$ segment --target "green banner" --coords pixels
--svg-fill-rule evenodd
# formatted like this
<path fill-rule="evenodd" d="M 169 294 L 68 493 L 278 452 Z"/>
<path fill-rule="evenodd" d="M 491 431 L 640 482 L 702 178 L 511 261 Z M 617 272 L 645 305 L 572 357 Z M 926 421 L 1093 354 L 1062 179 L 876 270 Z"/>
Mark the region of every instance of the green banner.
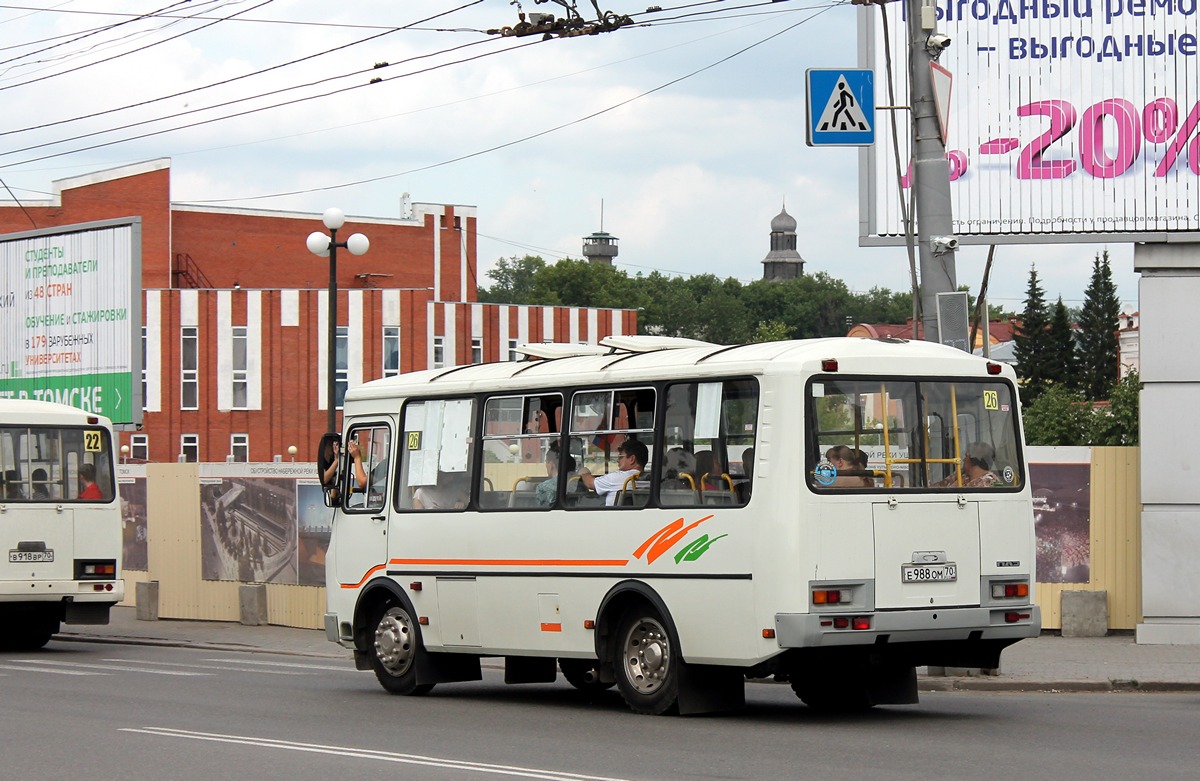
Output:
<path fill-rule="evenodd" d="M 133 421 L 132 411 L 132 376 L 130 372 L 116 372 L 112 373 L 34 378 L 0 379 L 0 398 L 13 398 L 34 399 L 65 404 L 104 416 L 116 422 Z"/>

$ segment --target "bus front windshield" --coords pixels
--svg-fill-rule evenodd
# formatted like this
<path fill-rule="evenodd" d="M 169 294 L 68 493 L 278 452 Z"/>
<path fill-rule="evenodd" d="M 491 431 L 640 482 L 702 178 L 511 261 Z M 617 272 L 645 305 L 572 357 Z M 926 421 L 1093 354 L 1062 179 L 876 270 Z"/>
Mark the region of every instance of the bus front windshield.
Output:
<path fill-rule="evenodd" d="M 100 427 L 0 426 L 0 500 L 7 502 L 112 501 L 114 493 L 111 440 L 107 429 Z"/>
<path fill-rule="evenodd" d="M 819 377 L 809 383 L 806 407 L 808 430 L 806 461 L 809 487 L 820 492 L 862 489 L 914 490 L 1019 489 L 1025 482 L 1017 424 L 1017 407 L 1010 384 L 999 380 L 855 379 Z"/>

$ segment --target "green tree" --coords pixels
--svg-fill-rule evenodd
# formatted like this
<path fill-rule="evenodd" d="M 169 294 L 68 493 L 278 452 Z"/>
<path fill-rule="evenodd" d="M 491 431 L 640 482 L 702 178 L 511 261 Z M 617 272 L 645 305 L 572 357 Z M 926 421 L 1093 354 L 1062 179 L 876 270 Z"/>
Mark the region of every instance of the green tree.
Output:
<path fill-rule="evenodd" d="M 790 337 L 790 330 L 786 324 L 776 320 L 760 321 L 756 326 L 752 342 L 757 343 L 788 340 Z"/>
<path fill-rule="evenodd" d="M 1035 266 L 1031 266 L 1021 325 L 1014 331 L 1015 351 L 1017 362 L 1017 371 L 1022 383 L 1022 397 L 1027 404 L 1031 404 L 1046 390 L 1053 375 L 1048 363 L 1051 353 L 1049 341 L 1049 316 L 1045 300 L 1045 294 L 1039 282 Z"/>
<path fill-rule="evenodd" d="M 1112 278 L 1108 254 L 1106 250 L 1103 255 L 1097 254 L 1094 261 L 1092 274 L 1079 319 L 1080 368 L 1081 388 L 1087 397 L 1094 400 L 1102 400 L 1107 398 L 1117 380 L 1119 359 L 1117 333 L 1119 323 L 1120 305 Z"/>
<path fill-rule="evenodd" d="M 535 300 L 536 280 L 538 276 L 546 267 L 546 263 L 541 257 L 527 255 L 521 258 L 516 257 L 499 259 L 494 267 L 485 275 L 493 281 L 491 288 L 478 288 L 478 299 L 481 303 L 530 304 L 541 304 L 546 302 Z"/>
<path fill-rule="evenodd" d="M 1137 372 L 1132 372 L 1113 386 L 1107 408 L 1099 407 L 1093 413 L 1090 441 L 1092 445 L 1135 446 L 1139 444 L 1139 396 L 1142 385 Z"/>
<path fill-rule="evenodd" d="M 1025 436 L 1028 445 L 1067 446 L 1088 444 L 1092 428 L 1092 407 L 1079 392 L 1070 390 L 1060 385 L 1049 387 L 1024 409 Z"/>
<path fill-rule="evenodd" d="M 1068 310 L 1060 296 L 1052 310 L 1048 333 L 1048 353 L 1047 357 L 1048 379 L 1069 388 L 1077 387 L 1077 360 L 1075 336 L 1069 317 Z"/>

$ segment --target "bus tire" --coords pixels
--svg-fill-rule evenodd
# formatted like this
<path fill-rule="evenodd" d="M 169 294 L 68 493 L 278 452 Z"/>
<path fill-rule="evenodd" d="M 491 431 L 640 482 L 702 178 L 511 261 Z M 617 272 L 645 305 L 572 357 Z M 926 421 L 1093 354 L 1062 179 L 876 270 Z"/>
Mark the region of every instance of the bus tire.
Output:
<path fill-rule="evenodd" d="M 368 654 L 371 666 L 383 688 L 392 694 L 409 695 L 423 695 L 432 690 L 434 684 L 418 684 L 416 673 L 418 656 L 424 652 L 417 623 L 405 607 L 386 601 L 374 614 L 370 627 Z"/>
<path fill-rule="evenodd" d="M 597 693 L 610 689 L 615 685 L 615 681 L 606 682 L 601 680 L 599 674 L 599 662 L 579 659 L 565 658 L 559 660 L 559 667 L 568 683 L 578 690 L 587 693 Z"/>
<path fill-rule="evenodd" d="M 629 608 L 619 621 L 612 656 L 617 686 L 627 705 L 636 713 L 657 715 L 677 711 L 682 661 L 679 657 L 678 643 L 657 609 L 645 603 L 638 603 Z"/>

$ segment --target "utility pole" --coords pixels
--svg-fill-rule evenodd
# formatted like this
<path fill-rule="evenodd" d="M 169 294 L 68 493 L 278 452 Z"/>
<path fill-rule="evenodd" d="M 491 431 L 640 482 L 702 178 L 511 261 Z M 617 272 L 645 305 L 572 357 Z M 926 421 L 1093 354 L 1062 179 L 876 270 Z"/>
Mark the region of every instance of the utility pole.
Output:
<path fill-rule="evenodd" d="M 950 44 L 950 39 L 936 31 L 936 7 L 931 0 L 907 0 L 907 20 L 909 60 L 909 94 L 913 132 L 911 181 L 915 210 L 919 258 L 921 315 L 925 341 L 940 342 L 937 318 L 937 294 L 957 291 L 955 260 L 958 241 L 953 235 L 949 180 L 949 166 L 938 117 L 930 66 Z"/>

